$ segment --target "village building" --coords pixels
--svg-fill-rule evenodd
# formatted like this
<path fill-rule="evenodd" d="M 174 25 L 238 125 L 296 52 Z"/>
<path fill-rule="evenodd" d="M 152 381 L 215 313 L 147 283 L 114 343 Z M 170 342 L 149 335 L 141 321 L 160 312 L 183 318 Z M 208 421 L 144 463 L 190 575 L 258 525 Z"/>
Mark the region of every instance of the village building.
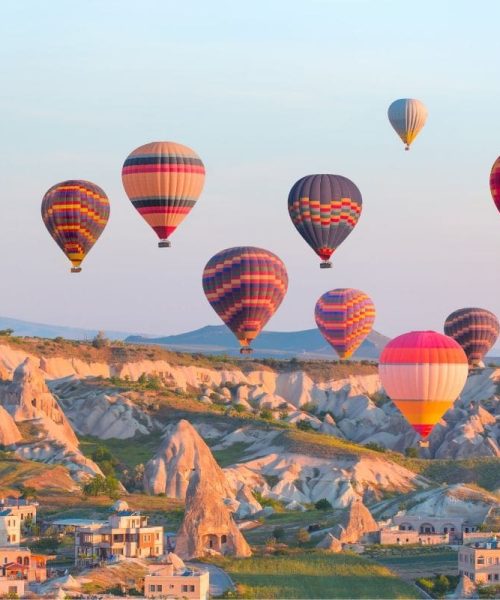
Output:
<path fill-rule="evenodd" d="M 208 600 L 209 596 L 209 572 L 185 567 L 178 569 L 170 562 L 154 565 L 149 565 L 149 571 L 145 578 L 144 585 L 144 596 L 147 598 L 167 598 L 171 599 Z"/>
<path fill-rule="evenodd" d="M 459 548 L 458 559 L 458 567 L 459 575 L 467 577 L 476 584 L 493 585 L 500 583 L 500 545 L 495 537 L 486 542 L 477 542 L 470 546 L 464 545 Z"/>
<path fill-rule="evenodd" d="M 21 539 L 21 525 L 20 516 L 12 514 L 11 509 L 0 510 L 0 546 L 19 546 Z"/>
<path fill-rule="evenodd" d="M 29 582 L 44 582 L 47 578 L 47 560 L 53 557 L 37 554 L 33 554 L 29 548 L 23 547 L 0 547 L 0 565 L 1 575 L 12 578 L 24 579 Z"/>
<path fill-rule="evenodd" d="M 115 558 L 141 558 L 156 557 L 162 555 L 164 551 L 163 544 L 163 526 L 149 526 L 147 517 L 137 512 L 126 510 L 117 512 L 111 515 L 105 524 L 95 524 L 76 528 L 75 535 L 75 565 L 80 566 L 87 566 Z"/>
<path fill-rule="evenodd" d="M 37 522 L 37 509 L 40 503 L 33 501 L 29 501 L 23 498 L 18 498 L 8 497 L 0 499 L 0 510 L 5 509 L 9 509 L 13 515 L 18 516 L 20 520 L 22 530 L 24 531 L 28 529 Z"/>
<path fill-rule="evenodd" d="M 14 579 L 4 576 L 0 576 L 0 597 L 3 598 L 3 597 L 14 598 L 14 597 L 21 598 L 25 596 L 25 579 Z"/>
<path fill-rule="evenodd" d="M 421 533 L 420 531 L 411 529 L 401 529 L 396 525 L 383 528 L 379 531 L 379 543 L 382 545 L 411 545 L 415 544 L 422 545 L 431 545 L 450 544 L 450 533 Z"/>
<path fill-rule="evenodd" d="M 476 531 L 477 527 L 465 521 L 459 517 L 450 517 L 442 518 L 426 516 L 402 514 L 395 515 L 392 522 L 402 531 L 416 531 L 422 534 L 449 534 L 451 543 L 462 540 L 463 533 L 468 533 Z"/>

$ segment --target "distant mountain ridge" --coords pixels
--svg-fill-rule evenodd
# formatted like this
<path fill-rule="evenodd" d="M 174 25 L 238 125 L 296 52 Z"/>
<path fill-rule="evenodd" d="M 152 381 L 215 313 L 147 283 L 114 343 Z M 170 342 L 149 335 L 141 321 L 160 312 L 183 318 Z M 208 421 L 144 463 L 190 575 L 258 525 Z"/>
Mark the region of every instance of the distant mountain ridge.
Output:
<path fill-rule="evenodd" d="M 316 328 L 292 332 L 281 332 L 263 331 L 252 344 L 255 357 L 284 358 L 298 357 L 303 358 L 318 358 L 331 359 L 337 355 Z M 226 327 L 222 326 L 206 326 L 196 330 L 181 334 L 161 337 L 129 336 L 124 340 L 130 343 L 153 344 L 163 345 L 173 350 L 217 354 L 222 353 L 232 355 L 239 355 L 239 345 L 233 334 Z M 360 359 L 377 359 L 382 349 L 390 339 L 374 330 L 363 343 L 353 357 Z"/>
<path fill-rule="evenodd" d="M 196 352 L 208 354 L 218 354 L 239 355 L 239 346 L 233 335 L 223 324 L 219 326 L 207 326 L 191 331 L 176 335 L 158 336 L 110 330 L 104 330 L 105 335 L 110 339 L 126 341 L 130 343 L 162 345 L 173 350 L 184 352 Z M 254 352 L 253 356 L 257 358 L 286 358 L 299 357 L 305 359 L 333 359 L 337 355 L 323 338 L 316 328 L 291 332 L 283 332 L 263 331 L 252 345 Z M 0 316 L 0 329 L 12 329 L 15 335 L 29 337 L 52 338 L 61 337 L 74 340 L 92 340 L 99 330 L 47 324 Z M 377 359 L 382 349 L 390 339 L 374 330 L 363 343 L 353 357 L 359 359 Z M 498 348 L 494 348 L 487 358 L 500 365 L 500 352 Z"/>

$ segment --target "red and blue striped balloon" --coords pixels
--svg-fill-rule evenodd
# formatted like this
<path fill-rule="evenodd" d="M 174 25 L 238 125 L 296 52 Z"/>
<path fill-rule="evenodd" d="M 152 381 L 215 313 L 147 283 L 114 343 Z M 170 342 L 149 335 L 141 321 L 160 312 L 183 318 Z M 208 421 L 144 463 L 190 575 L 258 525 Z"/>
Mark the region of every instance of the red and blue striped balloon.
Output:
<path fill-rule="evenodd" d="M 280 305 L 287 291 L 288 277 L 284 263 L 274 254 L 267 250 L 255 247 L 235 247 L 223 250 L 212 257 L 208 262 L 203 273 L 203 289 L 210 304 L 222 320 L 236 336 L 242 347 L 240 353 L 252 352 L 250 345 Z"/>

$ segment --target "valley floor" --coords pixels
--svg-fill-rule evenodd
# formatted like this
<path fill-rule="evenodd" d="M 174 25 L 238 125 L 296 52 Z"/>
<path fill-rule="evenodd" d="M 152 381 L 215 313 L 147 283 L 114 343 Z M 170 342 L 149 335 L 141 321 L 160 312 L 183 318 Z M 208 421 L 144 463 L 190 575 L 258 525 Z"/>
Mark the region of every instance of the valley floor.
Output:
<path fill-rule="evenodd" d="M 388 598 L 408 599 L 421 597 L 417 589 L 399 578 L 386 567 L 356 555 L 344 553 L 340 554 L 330 554 L 316 550 L 283 556 L 256 556 L 246 559 L 222 559 L 215 561 L 233 578 L 238 590 L 227 597 L 244 598 L 267 598 L 271 599 L 286 598 Z"/>

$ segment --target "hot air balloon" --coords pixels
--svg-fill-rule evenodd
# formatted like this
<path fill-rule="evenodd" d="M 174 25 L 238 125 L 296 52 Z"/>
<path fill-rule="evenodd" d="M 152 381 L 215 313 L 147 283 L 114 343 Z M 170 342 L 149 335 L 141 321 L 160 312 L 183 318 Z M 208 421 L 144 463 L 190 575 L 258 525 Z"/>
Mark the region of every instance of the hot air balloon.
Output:
<path fill-rule="evenodd" d="M 329 291 L 322 295 L 316 303 L 315 312 L 315 319 L 318 327 L 325 340 L 329 342 L 341 359 L 348 358 L 354 353 L 371 331 L 376 315 L 375 307 L 369 296 L 360 290 L 349 288 L 341 288 Z"/>
<path fill-rule="evenodd" d="M 42 218 L 50 234 L 69 259 L 73 265 L 71 272 L 76 273 L 81 271 L 81 263 L 101 234 L 108 220 L 110 209 L 109 201 L 103 190 L 98 186 L 88 181 L 80 180 L 69 180 L 57 184 L 50 188 L 43 198 L 41 209 Z"/>
<path fill-rule="evenodd" d="M 360 191 L 352 181 L 343 176 L 324 174 L 306 176 L 297 181 L 292 188 L 288 197 L 288 210 L 293 223 L 300 234 L 322 260 L 320 268 L 331 268 L 329 258 L 356 226 L 362 210 L 362 199 Z"/>
<path fill-rule="evenodd" d="M 212 257 L 208 262 L 203 273 L 203 286 L 207 299 L 217 314 L 235 335 L 241 346 L 240 353 L 252 353 L 250 345 L 280 305 L 287 291 L 288 277 L 284 263 L 274 254 L 264 249 L 253 247 L 236 247 L 223 250 Z"/>
<path fill-rule="evenodd" d="M 465 352 L 471 367 L 475 367 L 480 365 L 484 356 L 492 347 L 498 338 L 500 331 L 500 324 L 496 316 L 491 312 L 485 309 L 472 307 L 470 308 L 463 308 L 455 311 L 448 316 L 445 322 L 444 329 L 445 334 L 451 337 L 458 342 Z"/>
<path fill-rule="evenodd" d="M 494 163 L 491 170 L 490 177 L 490 188 L 493 199 L 496 206 L 500 212 L 500 157 L 498 157 Z"/>
<path fill-rule="evenodd" d="M 410 146 L 425 124 L 428 114 L 426 107 L 422 102 L 416 99 L 405 98 L 407 99 L 399 99 L 393 102 L 389 107 L 388 112 L 388 116 L 390 123 L 405 145 L 405 150 L 409 150 Z"/>
<path fill-rule="evenodd" d="M 468 373 L 467 357 L 458 343 L 448 336 L 432 331 L 415 331 L 398 336 L 390 341 L 383 350 L 379 360 L 379 374 L 385 391 L 410 424 L 423 438 L 427 437 L 435 425 L 453 404 L 465 385 Z"/>
<path fill-rule="evenodd" d="M 172 142 L 151 142 L 136 149 L 127 157 L 122 170 L 122 179 L 125 190 L 134 207 L 160 238 L 159 247 L 170 247 L 168 239 L 194 206 L 201 193 L 204 184 L 205 172 L 203 163 L 197 154 L 187 146 Z"/>

